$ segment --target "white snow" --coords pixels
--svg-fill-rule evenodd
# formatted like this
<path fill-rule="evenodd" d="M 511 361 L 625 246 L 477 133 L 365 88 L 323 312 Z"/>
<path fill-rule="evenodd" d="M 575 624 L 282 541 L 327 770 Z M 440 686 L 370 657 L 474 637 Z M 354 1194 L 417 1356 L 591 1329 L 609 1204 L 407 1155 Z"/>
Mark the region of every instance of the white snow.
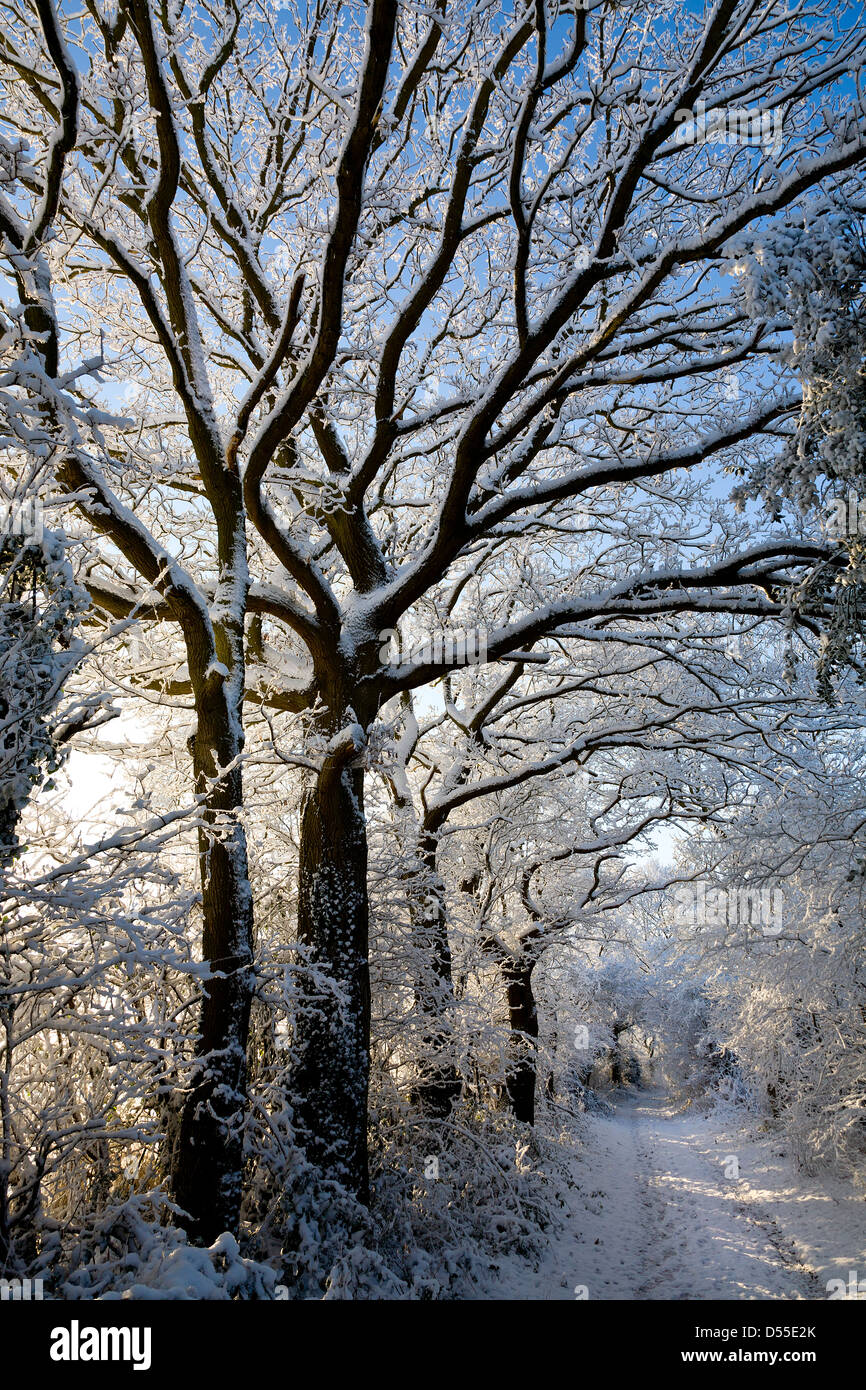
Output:
<path fill-rule="evenodd" d="M 750 1135 L 743 1127 L 743 1113 L 728 1107 L 706 1113 L 680 1108 L 668 1094 L 647 1091 L 623 1095 L 608 1115 L 591 1115 L 574 1150 L 571 1207 L 538 1270 L 504 1261 L 479 1296 L 484 1299 L 577 1300 L 827 1300 L 827 1279 L 848 1280 L 851 1270 L 866 1278 L 866 1198 L 848 1182 L 830 1177 L 812 1178 L 796 1172 L 777 1135 Z M 738 1159 L 739 1178 L 724 1175 L 735 1170 L 730 1158 Z"/>

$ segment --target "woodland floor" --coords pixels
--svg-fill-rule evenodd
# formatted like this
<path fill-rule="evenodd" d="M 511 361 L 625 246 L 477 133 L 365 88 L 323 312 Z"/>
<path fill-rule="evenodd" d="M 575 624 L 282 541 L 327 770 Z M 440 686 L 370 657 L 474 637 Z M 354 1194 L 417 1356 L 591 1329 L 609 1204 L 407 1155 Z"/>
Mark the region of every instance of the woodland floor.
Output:
<path fill-rule="evenodd" d="M 574 1158 L 573 1209 L 538 1269 L 520 1271 L 513 1263 L 500 1269 L 496 1284 L 481 1297 L 556 1300 L 727 1300 L 750 1299 L 827 1300 L 827 1279 L 847 1279 L 856 1270 L 866 1299 L 866 1196 L 843 1179 L 802 1175 L 783 1151 L 779 1136 L 744 1129 L 742 1114 L 732 1106 L 703 1113 L 695 1107 L 683 1109 L 667 1094 L 643 1091 L 622 1096 L 609 1114 L 586 1116 L 587 1126 Z M 738 1159 L 739 1177 L 724 1175 L 734 1170 L 730 1157 Z"/>

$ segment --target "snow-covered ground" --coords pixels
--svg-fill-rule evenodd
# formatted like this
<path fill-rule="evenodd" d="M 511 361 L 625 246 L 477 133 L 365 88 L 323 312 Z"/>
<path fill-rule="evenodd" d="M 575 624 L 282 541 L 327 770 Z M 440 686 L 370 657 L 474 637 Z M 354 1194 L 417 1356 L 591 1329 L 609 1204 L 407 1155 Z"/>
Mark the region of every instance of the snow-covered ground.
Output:
<path fill-rule="evenodd" d="M 559 1300 L 582 1298 L 590 1300 L 828 1299 L 828 1279 L 866 1278 L 866 1198 L 842 1179 L 805 1177 L 783 1156 L 778 1136 L 747 1134 L 743 1114 L 732 1107 L 707 1113 L 679 1108 L 671 1097 L 654 1091 L 622 1096 L 610 1115 L 590 1116 L 574 1164 L 572 1210 L 539 1269 L 530 1273 L 508 1265 L 484 1297 Z"/>

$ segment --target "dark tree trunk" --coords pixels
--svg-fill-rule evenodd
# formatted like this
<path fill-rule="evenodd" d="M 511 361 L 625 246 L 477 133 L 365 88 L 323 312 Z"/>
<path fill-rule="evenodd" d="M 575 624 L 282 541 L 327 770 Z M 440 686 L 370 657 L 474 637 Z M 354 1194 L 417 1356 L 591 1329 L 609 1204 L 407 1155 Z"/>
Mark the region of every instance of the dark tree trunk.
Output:
<path fill-rule="evenodd" d="M 242 1128 L 246 1103 L 246 1053 L 253 986 L 253 915 L 245 833 L 237 812 L 243 803 L 242 781 L 238 758 L 242 737 L 236 711 L 229 706 L 223 681 L 208 681 L 199 695 L 194 761 L 197 788 L 206 796 L 203 824 L 198 834 L 203 916 L 202 952 L 213 972 L 203 985 L 197 1059 L 189 1091 L 184 1097 L 177 1140 L 171 1157 L 175 1197 L 189 1216 L 182 1222 L 193 1240 L 210 1245 L 223 1231 L 237 1231 L 241 1198 L 242 1168 Z"/>
<path fill-rule="evenodd" d="M 536 962 L 533 956 L 524 953 L 505 957 L 502 968 L 507 994 L 511 1032 L 509 1043 L 510 1054 L 506 1078 L 506 1089 L 510 1107 L 517 1120 L 531 1125 L 535 1122 L 538 1016 L 531 978 Z"/>
<path fill-rule="evenodd" d="M 308 985 L 296 1019 L 291 1096 L 298 1136 L 309 1158 L 328 1176 L 339 1180 L 364 1202 L 368 1197 L 367 1120 L 370 1038 L 370 994 L 368 950 L 367 848 L 362 767 L 356 765 L 364 736 L 356 725 L 330 749 L 302 810 L 299 876 L 298 938 L 309 954 Z"/>
<path fill-rule="evenodd" d="M 610 1063 L 611 1071 L 611 1081 L 614 1086 L 622 1086 L 624 1082 L 624 1060 L 619 1040 L 621 1034 L 631 1027 L 630 1023 L 615 1024 L 613 1026 L 614 1040 L 614 1046 L 612 1050 Z"/>
<path fill-rule="evenodd" d="M 433 1118 L 447 1118 L 461 1092 L 462 1085 L 454 1060 L 452 1011 L 454 1004 L 452 962 L 443 889 L 436 867 L 437 833 L 427 830 L 418 849 L 422 867 L 419 877 L 419 888 L 413 893 L 412 914 L 417 953 L 421 965 L 414 989 L 415 1006 L 422 1020 L 421 1054 L 417 1076 L 409 1098 L 423 1113 Z"/>

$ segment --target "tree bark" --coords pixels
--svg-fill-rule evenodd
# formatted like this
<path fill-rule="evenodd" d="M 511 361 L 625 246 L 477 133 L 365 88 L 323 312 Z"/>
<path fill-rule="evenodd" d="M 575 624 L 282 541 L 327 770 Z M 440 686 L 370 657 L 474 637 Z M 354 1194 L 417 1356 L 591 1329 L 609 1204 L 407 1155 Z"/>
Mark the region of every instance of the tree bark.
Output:
<path fill-rule="evenodd" d="M 416 1008 L 423 1019 L 421 1044 L 422 1052 L 410 1098 L 424 1114 L 432 1118 L 447 1118 L 462 1090 L 462 1086 L 453 1055 L 453 1027 L 451 1015 L 454 1003 L 452 963 L 443 890 L 436 868 L 437 838 L 435 831 L 426 830 L 419 845 L 422 884 L 420 892 L 415 893 L 412 907 L 418 956 L 423 964 L 415 984 L 414 996 Z"/>
<path fill-rule="evenodd" d="M 178 1139 L 172 1155 L 173 1188 L 177 1201 L 187 1214 L 181 1221 L 194 1241 L 210 1245 L 223 1231 L 237 1231 L 242 1191 L 242 1128 L 246 1103 L 246 1054 L 253 987 L 253 908 L 248 869 L 246 837 L 237 809 L 243 805 L 242 777 L 238 759 L 243 742 L 238 712 L 231 707 L 223 680 L 208 678 L 197 699 L 198 723 L 194 746 L 195 785 L 206 799 L 198 840 L 203 914 L 202 953 L 211 970 L 203 985 L 197 1056 L 190 1087 L 183 1100 Z"/>
<path fill-rule="evenodd" d="M 511 1032 L 509 1042 L 510 1055 L 506 1075 L 506 1090 L 511 1110 L 518 1121 L 532 1125 L 535 1121 L 535 1105 L 538 1023 L 537 1009 L 531 978 L 537 961 L 533 955 L 523 954 L 506 956 L 502 968 L 507 994 Z"/>
<path fill-rule="evenodd" d="M 296 1019 L 291 1089 L 297 1134 L 311 1161 L 365 1202 L 368 1198 L 367 1116 L 370 1046 L 369 918 L 363 770 L 356 761 L 364 740 L 360 726 L 351 724 L 331 745 L 302 809 L 300 845 L 298 937 L 307 954 L 308 984 Z"/>
<path fill-rule="evenodd" d="M 610 1063 L 612 1084 L 618 1087 L 624 1085 L 625 1080 L 624 1073 L 624 1059 L 619 1040 L 621 1034 L 631 1026 L 631 1021 L 622 1023 L 614 1023 L 612 1029 L 614 1036 L 614 1045 L 611 1051 Z"/>

